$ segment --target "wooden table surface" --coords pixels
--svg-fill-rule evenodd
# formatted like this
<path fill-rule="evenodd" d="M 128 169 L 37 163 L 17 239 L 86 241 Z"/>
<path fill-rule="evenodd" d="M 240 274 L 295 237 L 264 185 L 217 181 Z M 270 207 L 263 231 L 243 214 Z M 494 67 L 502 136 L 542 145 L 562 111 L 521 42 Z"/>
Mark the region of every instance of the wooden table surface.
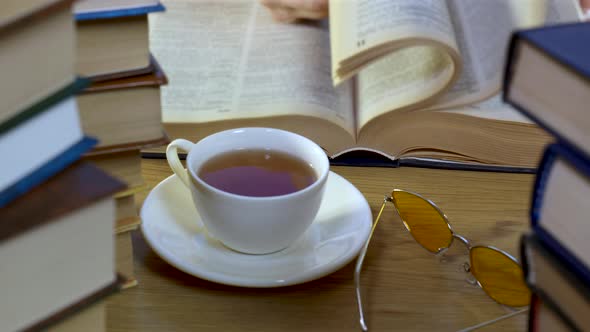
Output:
<path fill-rule="evenodd" d="M 110 332 L 137 331 L 346 331 L 360 331 L 353 284 L 353 263 L 324 278 L 303 284 L 276 289 L 250 289 L 226 286 L 202 280 L 182 272 L 169 265 L 148 247 L 139 230 L 133 236 L 135 255 L 135 266 L 139 285 L 109 298 L 107 304 L 107 327 Z M 413 241 L 389 205 L 386 210 L 369 249 L 362 279 L 367 305 L 370 331 L 454 331 L 495 317 L 510 311 L 491 300 L 481 289 L 466 282 L 462 266 L 467 257 L 464 247 L 456 243 L 444 262 L 426 251 Z M 518 257 L 518 238 L 528 227 L 528 211 L 533 175 L 404 168 L 394 169 L 384 168 L 332 167 L 333 171 L 345 177 L 365 195 L 375 216 L 384 196 L 395 187 L 416 191 L 435 201 L 448 216 L 455 230 L 475 242 L 497 246 Z M 150 189 L 172 173 L 164 160 L 147 160 L 143 160 L 143 175 Z M 488 327 L 481 331 L 525 331 L 527 314 L 522 314 Z M 138 204 L 143 203 L 146 193 L 139 194 Z"/>

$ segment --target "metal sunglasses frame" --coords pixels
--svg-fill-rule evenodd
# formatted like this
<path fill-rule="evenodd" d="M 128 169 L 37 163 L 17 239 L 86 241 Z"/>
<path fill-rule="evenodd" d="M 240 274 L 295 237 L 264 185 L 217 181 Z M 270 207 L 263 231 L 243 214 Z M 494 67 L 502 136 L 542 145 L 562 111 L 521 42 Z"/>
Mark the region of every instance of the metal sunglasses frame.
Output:
<path fill-rule="evenodd" d="M 397 213 L 405 228 L 419 245 L 431 253 L 433 252 L 424 247 L 421 243 L 417 241 L 412 233 L 410 228 L 407 223 L 403 218 L 396 203 L 394 193 L 397 192 L 403 192 L 417 197 L 423 200 L 433 207 L 442 218 L 446 224 L 452 236 L 450 241 L 446 247 L 440 249 L 433 255 L 440 255 L 445 253 L 452 245 L 455 239 L 459 240 L 467 248 L 469 255 L 469 262 L 464 262 L 463 267 L 466 273 L 470 273 L 475 281 L 470 283 L 476 284 L 486 292 L 486 294 L 496 302 L 503 305 L 494 299 L 471 272 L 470 264 L 472 260 L 472 249 L 477 248 L 487 248 L 499 252 L 507 257 L 520 267 L 519 261 L 514 257 L 505 251 L 493 246 L 475 245 L 465 237 L 456 233 L 453 229 L 448 218 L 434 202 L 417 193 L 407 190 L 394 188 L 390 195 L 385 197 L 377 216 L 374 221 L 368 238 L 358 257 L 354 273 L 354 280 L 357 303 L 358 305 L 360 324 L 363 331 L 368 331 L 368 327 L 365 320 L 361 296 L 360 277 L 363 262 L 367 252 L 369 244 L 384 209 L 388 202 L 392 203 Z M 528 309 L 524 309 L 507 315 L 502 318 L 508 318 L 516 314 L 523 312 Z M 495 322 L 495 320 L 489 322 Z"/>

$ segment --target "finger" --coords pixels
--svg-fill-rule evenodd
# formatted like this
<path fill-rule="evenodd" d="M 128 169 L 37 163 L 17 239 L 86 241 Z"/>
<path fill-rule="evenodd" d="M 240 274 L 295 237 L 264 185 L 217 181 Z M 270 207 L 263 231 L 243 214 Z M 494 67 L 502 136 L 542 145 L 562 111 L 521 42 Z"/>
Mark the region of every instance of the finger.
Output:
<path fill-rule="evenodd" d="M 299 10 L 309 12 L 328 12 L 328 0 L 279 0 L 283 5 Z"/>
<path fill-rule="evenodd" d="M 309 19 L 314 20 L 321 19 L 327 16 L 327 13 L 313 12 L 294 11 L 290 10 L 286 10 L 282 8 L 277 8 L 270 11 L 274 20 L 285 23 L 291 23 L 296 21 L 300 19 Z"/>
<path fill-rule="evenodd" d="M 584 19 L 586 20 L 590 20 L 590 0 L 580 0 L 580 4 L 583 12 L 584 14 Z"/>
<path fill-rule="evenodd" d="M 289 9 L 283 8 L 275 8 L 271 10 L 271 12 L 272 16 L 275 21 L 286 23 L 290 23 L 294 22 L 297 18 L 297 16 L 295 16 L 294 11 Z"/>
<path fill-rule="evenodd" d="M 327 13 L 328 9 L 328 0 L 259 0 L 262 4 L 270 8 L 277 8 L 281 7 L 286 8 L 291 8 L 298 11 L 313 12 L 318 12 Z"/>
<path fill-rule="evenodd" d="M 299 19 L 320 19 L 326 17 L 328 14 L 328 5 L 327 7 L 328 0 L 321 0 L 317 3 L 325 3 L 325 6 L 321 6 L 315 5 L 308 0 L 260 0 L 261 4 L 269 8 L 274 20 L 281 22 L 293 22 Z"/>
<path fill-rule="evenodd" d="M 274 20 L 279 22 L 290 23 L 296 20 L 293 9 L 285 7 L 280 4 L 281 0 L 260 0 L 261 4 L 269 9 L 272 16 Z"/>
<path fill-rule="evenodd" d="M 278 4 L 279 1 L 277 0 L 260 0 L 260 3 L 264 6 L 269 7 L 267 8 L 272 9 L 280 7 Z"/>
<path fill-rule="evenodd" d="M 326 17 L 328 13 L 326 12 L 315 11 L 301 10 L 295 10 L 293 14 L 296 17 L 302 19 L 320 19 Z"/>

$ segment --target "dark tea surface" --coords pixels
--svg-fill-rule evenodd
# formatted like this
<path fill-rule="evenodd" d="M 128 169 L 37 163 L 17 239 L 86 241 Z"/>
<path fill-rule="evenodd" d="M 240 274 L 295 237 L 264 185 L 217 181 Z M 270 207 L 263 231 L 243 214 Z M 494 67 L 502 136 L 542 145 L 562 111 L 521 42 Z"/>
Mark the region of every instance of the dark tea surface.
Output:
<path fill-rule="evenodd" d="M 298 158 L 283 152 L 260 149 L 252 149 L 250 150 L 237 150 L 221 154 L 205 162 L 198 172 L 198 176 L 208 184 L 220 190 L 239 195 L 247 196 L 262 197 L 284 195 L 298 191 L 307 187 L 317 180 L 317 176 L 311 165 Z"/>

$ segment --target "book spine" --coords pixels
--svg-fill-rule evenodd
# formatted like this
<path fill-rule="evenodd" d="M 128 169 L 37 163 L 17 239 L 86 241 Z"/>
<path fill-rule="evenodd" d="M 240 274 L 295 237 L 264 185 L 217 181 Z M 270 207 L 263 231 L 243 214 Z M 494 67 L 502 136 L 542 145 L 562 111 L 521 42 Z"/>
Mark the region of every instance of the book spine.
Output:
<path fill-rule="evenodd" d="M 432 159 L 418 158 L 411 158 L 403 158 L 397 159 L 397 163 L 394 161 L 390 162 L 396 164 L 391 167 L 401 167 L 405 166 L 414 167 L 428 168 L 441 169 L 471 171 L 512 173 L 535 174 L 538 170 L 535 168 L 506 166 L 494 165 L 474 164 L 444 161 Z M 375 166 L 381 166 L 380 164 Z"/>
<path fill-rule="evenodd" d="M 91 149 L 97 144 L 97 140 L 89 137 L 84 137 L 84 138 L 59 155 L 54 158 L 24 178 L 18 181 L 0 193 L 0 209 L 14 200 L 26 193 L 33 188 L 42 183 L 78 160 L 83 154 Z"/>
<path fill-rule="evenodd" d="M 557 145 L 555 144 L 550 144 L 545 149 L 542 156 L 534 182 L 531 200 L 530 214 L 531 226 L 535 226 L 539 220 L 539 216 L 543 201 L 543 195 L 545 191 L 546 183 L 551 169 L 556 157 Z"/>
<path fill-rule="evenodd" d="M 540 305 L 540 300 L 536 294 L 532 292 L 531 299 L 529 312 L 528 323 L 527 321 L 528 332 L 535 332 L 538 330 L 537 325 L 537 315 Z"/>
<path fill-rule="evenodd" d="M 504 66 L 503 80 L 502 85 L 502 100 L 505 102 L 509 102 L 509 98 L 507 96 L 511 86 L 513 75 L 514 69 L 514 63 L 516 62 L 517 56 L 516 48 L 521 39 L 521 35 L 518 30 L 511 35 L 507 50 L 506 57 L 506 62 Z"/>
<path fill-rule="evenodd" d="M 124 9 L 109 10 L 90 12 L 76 13 L 74 16 L 76 21 L 87 21 L 94 20 L 111 19 L 116 18 L 137 16 L 146 15 L 150 13 L 160 12 L 165 11 L 165 7 L 160 2 L 158 5 L 139 7 Z"/>
<path fill-rule="evenodd" d="M 583 330 L 579 328 L 573 323 L 562 309 L 558 307 L 552 299 L 541 289 L 533 289 L 533 294 L 537 299 L 535 305 L 534 303 L 535 308 L 531 307 L 530 311 L 531 309 L 529 320 L 529 331 L 537 331 L 542 328 L 538 320 L 539 319 L 537 315 L 539 307 L 543 304 L 550 310 L 567 326 L 570 331 L 575 332 L 582 332 Z M 532 301 L 530 305 L 533 305 Z"/>

